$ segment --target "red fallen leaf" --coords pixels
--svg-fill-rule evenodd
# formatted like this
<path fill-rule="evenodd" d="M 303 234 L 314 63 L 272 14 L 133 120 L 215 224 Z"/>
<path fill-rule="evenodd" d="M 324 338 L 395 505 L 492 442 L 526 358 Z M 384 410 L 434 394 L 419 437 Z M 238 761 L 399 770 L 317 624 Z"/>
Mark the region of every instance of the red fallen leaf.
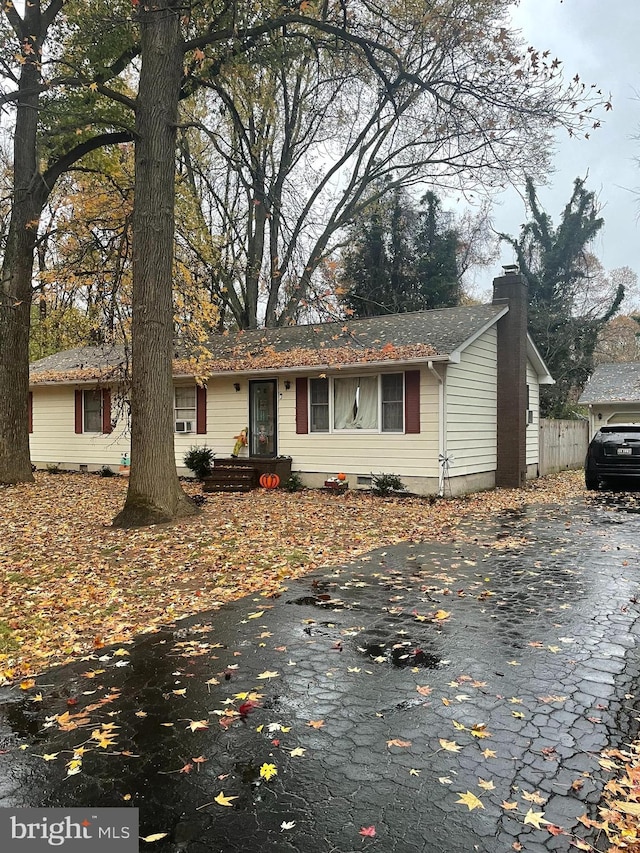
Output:
<path fill-rule="evenodd" d="M 376 834 L 375 826 L 368 827 L 363 827 L 359 832 L 360 835 L 364 837 L 374 837 Z"/>
<path fill-rule="evenodd" d="M 274 747 L 279 747 L 280 745 L 280 740 L 278 739 L 272 739 L 272 741 L 271 742 Z"/>
<path fill-rule="evenodd" d="M 72 697 L 67 700 L 66 704 L 71 707 L 77 705 L 78 703 L 78 699 Z"/>
<path fill-rule="evenodd" d="M 194 766 L 193 763 L 187 763 L 178 771 L 181 773 L 187 774 L 192 771 Z"/>
<path fill-rule="evenodd" d="M 257 707 L 259 707 L 259 703 L 255 701 L 251 700 L 247 700 L 240 705 L 238 709 L 241 717 L 245 717 L 253 710 Z"/>
<path fill-rule="evenodd" d="M 565 830 L 561 827 L 553 824 L 547 824 L 546 828 L 548 832 L 555 836 L 565 834 Z"/>

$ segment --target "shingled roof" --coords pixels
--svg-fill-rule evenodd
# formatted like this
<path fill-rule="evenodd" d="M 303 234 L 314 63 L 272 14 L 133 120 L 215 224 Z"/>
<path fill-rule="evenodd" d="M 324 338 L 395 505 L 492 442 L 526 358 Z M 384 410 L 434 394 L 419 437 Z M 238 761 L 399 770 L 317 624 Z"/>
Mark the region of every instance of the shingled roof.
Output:
<path fill-rule="evenodd" d="M 579 400 L 579 404 L 589 404 L 627 402 L 640 402 L 640 362 L 630 362 L 628 363 L 616 363 L 599 365 L 589 380 Z"/>
<path fill-rule="evenodd" d="M 193 362 L 186 351 L 177 351 L 174 363 L 174 375 L 211 375 L 224 372 L 243 372 L 294 369 L 298 367 L 343 367 L 376 362 L 406 362 L 438 357 L 448 357 L 464 349 L 466 344 L 495 322 L 506 310 L 505 305 L 479 305 L 367 318 L 330 323 L 253 330 L 215 336 L 206 344 L 209 355 L 198 363 Z M 30 366 L 30 379 L 33 384 L 49 382 L 104 381 L 123 375 L 126 362 L 124 348 L 115 346 L 77 348 L 52 355 L 35 362 Z"/>

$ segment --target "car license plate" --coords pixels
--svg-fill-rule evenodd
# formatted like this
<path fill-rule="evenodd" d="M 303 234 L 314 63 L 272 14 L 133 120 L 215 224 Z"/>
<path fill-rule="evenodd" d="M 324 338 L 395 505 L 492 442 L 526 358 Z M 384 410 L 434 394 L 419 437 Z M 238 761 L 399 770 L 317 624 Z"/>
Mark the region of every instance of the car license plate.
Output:
<path fill-rule="evenodd" d="M 620 455 L 632 455 L 632 448 L 628 447 L 620 447 L 618 448 L 617 449 L 617 454 Z"/>

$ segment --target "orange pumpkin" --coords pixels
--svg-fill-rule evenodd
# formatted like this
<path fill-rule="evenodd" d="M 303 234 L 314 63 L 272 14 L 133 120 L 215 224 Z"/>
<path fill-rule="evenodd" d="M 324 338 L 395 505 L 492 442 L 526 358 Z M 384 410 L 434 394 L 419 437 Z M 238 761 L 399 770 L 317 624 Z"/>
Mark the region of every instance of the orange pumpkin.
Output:
<path fill-rule="evenodd" d="M 280 478 L 277 474 L 273 473 L 265 473 L 260 476 L 259 481 L 261 486 L 266 489 L 274 489 L 278 487 L 280 483 Z"/>
<path fill-rule="evenodd" d="M 346 474 L 342 473 L 338 473 L 337 475 L 337 479 L 340 481 L 344 481 L 347 479 Z"/>

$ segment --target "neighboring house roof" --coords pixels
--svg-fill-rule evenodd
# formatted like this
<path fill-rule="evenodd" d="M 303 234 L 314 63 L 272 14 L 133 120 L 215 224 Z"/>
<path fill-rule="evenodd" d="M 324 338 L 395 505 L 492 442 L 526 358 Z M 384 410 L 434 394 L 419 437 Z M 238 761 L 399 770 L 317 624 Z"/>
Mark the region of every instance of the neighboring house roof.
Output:
<path fill-rule="evenodd" d="M 588 382 L 579 400 L 579 404 L 620 403 L 624 402 L 635 403 L 640 402 L 640 362 L 602 364 L 597 367 Z"/>
<path fill-rule="evenodd" d="M 458 362 L 461 352 L 490 327 L 509 309 L 503 304 L 488 304 L 382 316 L 329 323 L 254 330 L 216 335 L 206 345 L 208 354 L 197 361 L 178 351 L 174 363 L 174 375 L 207 376 L 228 372 L 248 372 L 308 368 L 335 368 L 368 364 L 426 361 L 433 359 Z M 81 347 L 52 355 L 33 363 L 30 368 L 31 384 L 89 381 L 104 381 L 123 375 L 126 362 L 123 347 Z M 549 373 L 529 338 L 529 355 L 541 376 Z"/>

